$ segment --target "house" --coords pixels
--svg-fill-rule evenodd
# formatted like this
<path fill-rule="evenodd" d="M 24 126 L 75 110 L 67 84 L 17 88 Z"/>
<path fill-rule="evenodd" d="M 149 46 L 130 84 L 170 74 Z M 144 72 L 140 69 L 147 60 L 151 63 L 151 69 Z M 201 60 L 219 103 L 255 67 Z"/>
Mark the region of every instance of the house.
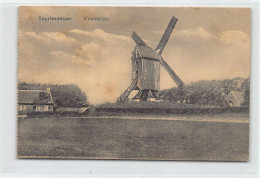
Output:
<path fill-rule="evenodd" d="M 18 112 L 22 113 L 35 112 L 53 112 L 53 108 L 54 104 L 52 97 L 52 95 L 49 88 L 46 89 L 48 90 L 18 90 Z"/>
<path fill-rule="evenodd" d="M 244 92 L 231 91 L 230 93 L 226 98 L 226 100 L 229 106 L 232 107 L 241 107 L 241 105 L 244 101 Z"/>

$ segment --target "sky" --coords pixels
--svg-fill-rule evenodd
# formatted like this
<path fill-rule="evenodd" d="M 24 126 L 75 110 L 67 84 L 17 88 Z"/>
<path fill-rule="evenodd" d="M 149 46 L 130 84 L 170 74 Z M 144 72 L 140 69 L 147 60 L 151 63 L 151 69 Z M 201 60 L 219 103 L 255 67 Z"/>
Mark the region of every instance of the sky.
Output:
<path fill-rule="evenodd" d="M 136 45 L 131 38 L 133 30 L 153 49 L 157 46 L 172 16 L 177 17 L 178 21 L 164 50 L 162 56 L 182 80 L 186 84 L 200 80 L 218 80 L 237 77 L 249 77 L 250 71 L 251 10 L 247 8 L 187 8 L 181 7 L 177 8 L 153 7 L 48 7 L 19 7 L 18 45 L 18 82 L 57 84 L 76 84 L 87 94 L 88 100 L 91 104 L 98 104 L 106 102 L 115 102 L 131 83 L 131 53 Z M 161 66 L 161 89 L 177 87 L 165 70 Z M 38 17 L 71 17 L 70 21 L 40 21 Z M 94 21 L 84 20 L 84 17 L 103 17 L 109 19 L 105 21 Z"/>

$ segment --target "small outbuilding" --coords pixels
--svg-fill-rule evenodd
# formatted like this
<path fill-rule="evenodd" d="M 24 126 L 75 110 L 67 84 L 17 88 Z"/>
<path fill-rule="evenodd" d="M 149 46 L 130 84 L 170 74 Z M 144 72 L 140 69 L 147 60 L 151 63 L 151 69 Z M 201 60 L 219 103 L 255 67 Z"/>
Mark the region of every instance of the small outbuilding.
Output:
<path fill-rule="evenodd" d="M 52 97 L 52 95 L 49 88 L 46 89 L 48 90 L 18 90 L 18 112 L 22 113 L 35 112 L 53 112 L 54 103 Z"/>
<path fill-rule="evenodd" d="M 231 91 L 230 93 L 226 98 L 226 100 L 229 106 L 232 107 L 241 107 L 243 102 L 244 102 L 244 92 Z"/>

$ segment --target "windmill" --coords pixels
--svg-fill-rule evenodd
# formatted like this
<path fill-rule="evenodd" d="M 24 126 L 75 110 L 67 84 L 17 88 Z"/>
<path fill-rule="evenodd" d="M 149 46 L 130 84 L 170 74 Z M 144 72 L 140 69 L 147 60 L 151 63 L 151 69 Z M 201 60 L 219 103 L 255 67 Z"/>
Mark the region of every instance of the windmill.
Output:
<path fill-rule="evenodd" d="M 134 90 L 138 90 L 138 92 L 133 98 L 133 100 L 147 101 L 149 98 L 153 98 L 158 99 L 157 93 L 160 89 L 160 64 L 165 69 L 177 85 L 180 90 L 183 90 L 184 83 L 162 57 L 161 55 L 169 39 L 174 27 L 178 20 L 178 19 L 173 16 L 168 25 L 158 45 L 155 50 L 150 47 L 133 31 L 131 38 L 135 41 L 136 45 L 133 52 L 131 57 L 132 61 L 132 81 L 130 85 L 127 89 L 117 100 L 118 102 L 122 102 L 126 101 L 130 93 Z"/>

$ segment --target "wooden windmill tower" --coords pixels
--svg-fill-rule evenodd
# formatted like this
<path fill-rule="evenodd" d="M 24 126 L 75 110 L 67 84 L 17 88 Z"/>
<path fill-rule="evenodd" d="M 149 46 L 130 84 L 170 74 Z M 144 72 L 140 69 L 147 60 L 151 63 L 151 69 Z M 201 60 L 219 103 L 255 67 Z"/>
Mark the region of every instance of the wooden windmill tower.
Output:
<path fill-rule="evenodd" d="M 133 31 L 131 38 L 135 41 L 136 45 L 131 57 L 132 61 L 132 81 L 130 85 L 127 89 L 117 100 L 118 102 L 122 102 L 126 101 L 131 91 L 135 90 L 139 90 L 135 97 L 132 99 L 137 99 L 141 101 L 146 101 L 150 98 L 158 99 L 157 93 L 160 89 L 160 66 L 161 64 L 181 90 L 183 89 L 184 84 L 183 82 L 166 62 L 161 55 L 169 39 L 173 29 L 178 19 L 173 16 L 168 25 L 158 45 L 155 50 L 150 47 Z"/>

